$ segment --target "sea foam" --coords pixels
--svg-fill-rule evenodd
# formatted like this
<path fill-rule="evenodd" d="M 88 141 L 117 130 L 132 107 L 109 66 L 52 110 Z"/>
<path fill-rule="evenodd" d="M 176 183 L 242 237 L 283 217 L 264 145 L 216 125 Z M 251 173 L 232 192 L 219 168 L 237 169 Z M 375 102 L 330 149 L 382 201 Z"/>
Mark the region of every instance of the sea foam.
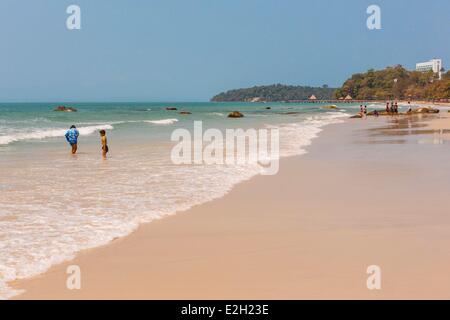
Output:
<path fill-rule="evenodd" d="M 53 128 L 51 129 L 36 129 L 23 132 L 18 132 L 1 136 L 0 137 L 0 145 L 7 145 L 14 142 L 26 140 L 40 140 L 50 138 L 60 137 L 64 137 L 67 129 Z M 97 125 L 82 127 L 77 128 L 81 136 L 89 135 L 97 131 L 102 129 L 107 130 L 112 130 L 114 126 L 107 124 L 102 125 Z"/>
<path fill-rule="evenodd" d="M 0 192 L 0 271 L 0 298 L 6 299 L 21 293 L 7 286 L 9 281 L 31 277 L 44 272 L 52 266 L 72 258 L 78 251 L 107 244 L 115 238 L 125 236 L 137 228 L 139 224 L 152 221 L 226 195 L 236 184 L 260 174 L 260 166 L 253 164 L 181 166 L 174 165 L 168 160 L 169 148 L 148 156 L 153 147 L 144 145 L 132 153 L 123 153 L 110 158 L 107 166 L 96 158 L 62 159 L 57 161 L 35 160 L 32 164 L 13 168 L 4 173 L 5 181 L 14 181 L 14 185 Z M 337 111 L 298 118 L 299 122 L 276 125 L 265 125 L 280 128 L 280 155 L 284 157 L 303 154 L 325 125 L 341 122 L 347 115 Z M 79 127 L 80 134 L 87 135 L 99 129 L 112 129 L 111 124 Z M 42 131 L 40 138 L 64 136 L 64 129 Z M 164 119 L 164 124 L 174 123 L 176 119 Z M 48 166 L 52 166 L 52 175 L 48 174 Z M 16 138 L 27 139 L 24 135 Z"/>
<path fill-rule="evenodd" d="M 143 122 L 145 122 L 153 124 L 164 125 L 168 125 L 173 124 L 179 121 L 179 120 L 175 118 L 171 118 L 171 119 L 151 120 L 147 120 Z"/>

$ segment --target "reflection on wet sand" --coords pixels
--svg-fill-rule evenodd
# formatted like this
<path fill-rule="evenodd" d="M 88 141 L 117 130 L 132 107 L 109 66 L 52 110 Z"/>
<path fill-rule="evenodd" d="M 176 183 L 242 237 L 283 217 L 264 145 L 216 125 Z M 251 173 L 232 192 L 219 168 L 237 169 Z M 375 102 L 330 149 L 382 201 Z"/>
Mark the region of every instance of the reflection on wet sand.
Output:
<path fill-rule="evenodd" d="M 403 144 L 407 143 L 432 144 L 445 144 L 450 142 L 450 128 L 437 128 L 430 126 L 430 122 L 437 119 L 442 119 L 442 116 L 438 115 L 421 115 L 404 118 L 405 117 L 392 117 L 392 119 L 388 119 L 387 124 L 379 127 L 369 128 L 367 130 L 369 141 L 365 141 L 365 143 L 378 144 Z M 399 137 L 403 137 L 400 140 Z"/>
<path fill-rule="evenodd" d="M 406 130 L 403 129 L 399 130 L 380 130 L 375 133 L 373 133 L 373 136 L 382 135 L 382 136 L 386 135 L 393 136 L 397 136 L 416 135 L 437 134 L 449 134 L 450 130 L 448 129 L 434 129 L 414 130 Z"/>
<path fill-rule="evenodd" d="M 436 136 L 431 139 L 418 139 L 417 143 L 418 142 L 420 144 L 431 144 L 438 145 L 446 143 L 444 144 L 446 144 L 450 142 L 448 138 L 444 138 L 441 136 Z"/>
<path fill-rule="evenodd" d="M 386 139 L 380 140 L 376 139 L 378 140 L 360 141 L 357 143 L 366 144 L 401 144 L 405 144 L 409 142 L 405 139 Z"/>

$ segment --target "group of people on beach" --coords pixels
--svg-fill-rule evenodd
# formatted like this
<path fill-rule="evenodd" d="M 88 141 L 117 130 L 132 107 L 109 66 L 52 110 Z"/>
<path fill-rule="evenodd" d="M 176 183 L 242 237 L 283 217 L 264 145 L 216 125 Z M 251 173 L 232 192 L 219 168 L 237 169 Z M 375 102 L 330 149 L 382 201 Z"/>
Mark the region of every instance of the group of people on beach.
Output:
<path fill-rule="evenodd" d="M 367 105 L 360 105 L 360 113 L 361 117 L 367 117 L 368 113 Z M 374 116 L 378 117 L 379 115 L 379 114 L 378 110 L 374 110 L 373 113 Z"/>
<path fill-rule="evenodd" d="M 79 131 L 77 129 L 75 125 L 72 125 L 65 135 L 67 141 L 71 146 L 72 150 L 71 151 L 73 155 L 76 154 L 77 150 L 78 144 Z M 106 158 L 106 156 L 109 151 L 108 145 L 107 144 L 106 131 L 102 129 L 99 132 L 101 138 L 102 150 L 102 154 L 103 158 Z"/>
<path fill-rule="evenodd" d="M 386 113 L 392 115 L 399 114 L 399 109 L 398 102 L 396 101 L 387 101 L 386 103 L 386 107 L 385 109 Z M 368 114 L 367 106 L 365 105 L 360 105 L 360 115 L 363 116 L 367 116 Z M 411 103 L 408 100 L 408 109 L 407 113 L 411 113 L 412 111 Z M 378 110 L 374 110 L 372 115 L 379 116 L 379 112 Z"/>
<path fill-rule="evenodd" d="M 387 101 L 386 104 L 386 112 L 392 114 L 398 114 L 398 103 L 396 102 L 390 101 L 392 102 Z"/>
<path fill-rule="evenodd" d="M 398 103 L 396 102 L 390 101 L 392 102 L 387 101 L 386 104 L 386 112 L 389 114 L 398 114 Z M 360 114 L 363 115 L 367 115 L 368 111 L 367 110 L 367 106 L 360 105 Z M 375 116 L 378 116 L 379 114 L 377 110 L 375 110 L 374 113 Z"/>
<path fill-rule="evenodd" d="M 367 108 L 366 104 L 363 108 L 363 105 L 360 105 L 360 114 L 363 115 L 367 115 Z"/>

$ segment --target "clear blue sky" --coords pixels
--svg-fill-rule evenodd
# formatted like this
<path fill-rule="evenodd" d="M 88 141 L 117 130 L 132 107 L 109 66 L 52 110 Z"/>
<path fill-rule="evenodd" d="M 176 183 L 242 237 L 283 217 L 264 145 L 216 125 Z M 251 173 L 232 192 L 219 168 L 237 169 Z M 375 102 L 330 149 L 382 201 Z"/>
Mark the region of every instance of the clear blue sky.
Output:
<path fill-rule="evenodd" d="M 319 86 L 323 84 L 338 86 L 353 73 L 398 64 L 413 68 L 416 62 L 436 57 L 442 57 L 446 69 L 450 69 L 450 0 L 444 0 L 309 0 L 74 0 L 70 1 L 60 0 L 0 0 L 0 101 L 205 101 L 216 93 L 233 88 L 276 83 Z M 82 30 L 70 31 L 66 29 L 66 7 L 71 4 L 78 4 L 82 11 Z M 369 31 L 366 27 L 366 9 L 371 4 L 378 4 L 382 11 L 382 30 Z"/>

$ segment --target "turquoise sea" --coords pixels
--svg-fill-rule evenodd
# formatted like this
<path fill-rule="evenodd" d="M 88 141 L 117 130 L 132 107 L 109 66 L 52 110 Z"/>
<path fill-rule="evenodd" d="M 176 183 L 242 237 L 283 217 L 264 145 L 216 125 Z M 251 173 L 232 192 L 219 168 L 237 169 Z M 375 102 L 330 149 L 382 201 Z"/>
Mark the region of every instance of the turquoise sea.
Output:
<path fill-rule="evenodd" d="M 205 124 L 215 127 L 233 126 L 236 124 L 224 120 L 229 112 L 236 110 L 245 112 L 245 118 L 239 120 L 239 126 L 253 126 L 254 124 L 275 123 L 282 121 L 295 122 L 297 116 L 323 113 L 327 111 L 319 108 L 314 104 L 296 104 L 274 103 L 266 104 L 244 103 L 167 103 L 76 103 L 64 105 L 76 108 L 78 112 L 69 113 L 52 111 L 60 104 L 54 103 L 34 103 L 24 104 L 18 103 L 0 104 L 0 145 L 5 152 L 4 146 L 36 142 L 44 140 L 49 143 L 58 142 L 57 138 L 61 137 L 61 130 L 65 130 L 73 124 L 82 129 L 87 137 L 98 128 L 103 127 L 122 135 L 134 134 L 140 131 L 147 137 L 157 139 L 163 137 L 164 133 L 174 128 L 163 125 L 187 126 L 194 120 L 202 120 Z M 180 115 L 179 111 L 190 111 L 192 115 Z M 167 111 L 166 107 L 177 107 L 177 111 Z"/>

